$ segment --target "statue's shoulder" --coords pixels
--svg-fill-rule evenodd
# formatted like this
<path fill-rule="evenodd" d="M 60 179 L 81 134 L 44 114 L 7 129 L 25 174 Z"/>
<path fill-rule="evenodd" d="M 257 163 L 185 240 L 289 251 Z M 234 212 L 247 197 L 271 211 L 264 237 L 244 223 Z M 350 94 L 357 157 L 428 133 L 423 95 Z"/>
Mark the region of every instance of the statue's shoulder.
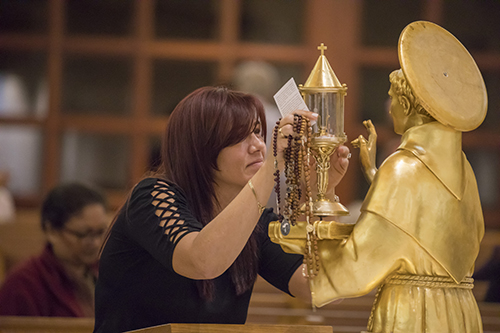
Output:
<path fill-rule="evenodd" d="M 409 151 L 404 149 L 398 149 L 398 150 L 385 159 L 381 165 L 377 172 L 376 177 L 390 178 L 393 182 L 398 179 L 406 180 L 410 177 L 415 177 L 415 173 L 420 169 L 426 166 L 413 154 Z"/>

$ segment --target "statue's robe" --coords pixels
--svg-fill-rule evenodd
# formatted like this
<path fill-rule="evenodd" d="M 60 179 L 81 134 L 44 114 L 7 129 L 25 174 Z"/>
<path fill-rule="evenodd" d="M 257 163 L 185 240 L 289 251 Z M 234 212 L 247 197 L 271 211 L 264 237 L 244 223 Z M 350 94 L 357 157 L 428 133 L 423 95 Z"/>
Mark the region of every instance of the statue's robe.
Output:
<path fill-rule="evenodd" d="M 435 122 L 410 128 L 403 136 L 401 145 L 396 152 L 386 159 L 377 172 L 361 209 L 361 215 L 350 236 L 343 240 L 319 240 L 319 251 L 321 264 L 319 275 L 311 281 L 313 303 L 318 307 L 340 298 L 362 296 L 380 286 L 367 329 L 371 332 L 482 332 L 481 318 L 471 287 L 470 279 L 484 232 L 484 223 L 476 180 L 472 169 L 461 148 L 461 133 Z M 413 278 L 418 281 L 408 282 Z"/>

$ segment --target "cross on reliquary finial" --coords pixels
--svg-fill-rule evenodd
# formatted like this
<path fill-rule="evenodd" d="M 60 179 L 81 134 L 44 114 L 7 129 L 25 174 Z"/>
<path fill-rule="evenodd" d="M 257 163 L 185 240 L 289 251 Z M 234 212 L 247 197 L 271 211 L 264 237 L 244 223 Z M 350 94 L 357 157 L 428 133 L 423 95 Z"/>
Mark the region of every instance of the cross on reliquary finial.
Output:
<path fill-rule="evenodd" d="M 324 54 L 324 52 L 327 48 L 328 47 L 323 44 L 325 43 L 321 43 L 320 46 L 316 47 L 319 48 L 317 49 L 321 51 L 321 55 L 323 56 Z"/>

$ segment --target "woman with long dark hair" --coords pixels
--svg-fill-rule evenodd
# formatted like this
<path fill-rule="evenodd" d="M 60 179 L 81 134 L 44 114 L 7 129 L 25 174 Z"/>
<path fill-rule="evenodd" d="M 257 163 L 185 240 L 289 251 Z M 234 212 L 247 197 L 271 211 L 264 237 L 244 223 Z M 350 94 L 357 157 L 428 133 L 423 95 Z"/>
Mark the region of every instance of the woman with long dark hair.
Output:
<path fill-rule="evenodd" d="M 95 332 L 119 332 L 168 323 L 224 323 L 243 324 L 246 319 L 248 306 L 253 285 L 258 275 L 286 293 L 306 299 L 311 299 L 306 279 L 302 275 L 302 256 L 284 253 L 280 247 L 269 240 L 267 230 L 269 222 L 278 219 L 271 208 L 263 210 L 261 203 L 266 203 L 273 188 L 274 158 L 271 151 L 267 157 L 263 134 L 267 131 L 263 106 L 254 96 L 220 87 L 204 87 L 193 92 L 182 100 L 169 117 L 162 145 L 162 164 L 157 174 L 144 179 L 135 186 L 126 204 L 122 207 L 111 228 L 102 251 L 99 278 L 96 290 L 96 321 Z M 279 167 L 283 169 L 283 150 L 287 145 L 286 135 L 292 133 L 293 114 L 282 119 L 280 124 L 282 135 L 278 136 L 276 157 Z M 333 158 L 332 183 L 337 184 L 346 169 L 348 149 L 342 146 Z M 316 118 L 314 113 L 299 110 L 295 112 L 312 120 Z"/>

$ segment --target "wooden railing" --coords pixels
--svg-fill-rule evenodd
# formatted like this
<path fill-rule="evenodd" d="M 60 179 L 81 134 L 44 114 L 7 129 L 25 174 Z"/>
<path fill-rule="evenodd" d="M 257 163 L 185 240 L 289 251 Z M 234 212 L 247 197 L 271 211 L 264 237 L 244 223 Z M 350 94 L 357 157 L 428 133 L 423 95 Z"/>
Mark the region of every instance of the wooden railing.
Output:
<path fill-rule="evenodd" d="M 247 321 L 248 325 L 260 325 L 327 326 L 332 328 L 333 333 L 358 333 L 365 330 L 370 312 L 373 295 L 371 294 L 358 298 L 344 300 L 340 303 L 327 305 L 314 311 L 307 304 L 297 301 L 277 292 L 269 293 L 256 292 L 252 297 Z M 0 333 L 89 333 L 93 331 L 94 320 L 90 318 L 65 318 L 43 317 L 0 317 Z M 484 333 L 500 333 L 500 304 L 486 303 L 480 302 L 479 306 L 483 321 Z"/>
<path fill-rule="evenodd" d="M 0 333 L 92 333 L 94 326 L 94 318 L 70 318 L 48 317 L 0 317 Z"/>

